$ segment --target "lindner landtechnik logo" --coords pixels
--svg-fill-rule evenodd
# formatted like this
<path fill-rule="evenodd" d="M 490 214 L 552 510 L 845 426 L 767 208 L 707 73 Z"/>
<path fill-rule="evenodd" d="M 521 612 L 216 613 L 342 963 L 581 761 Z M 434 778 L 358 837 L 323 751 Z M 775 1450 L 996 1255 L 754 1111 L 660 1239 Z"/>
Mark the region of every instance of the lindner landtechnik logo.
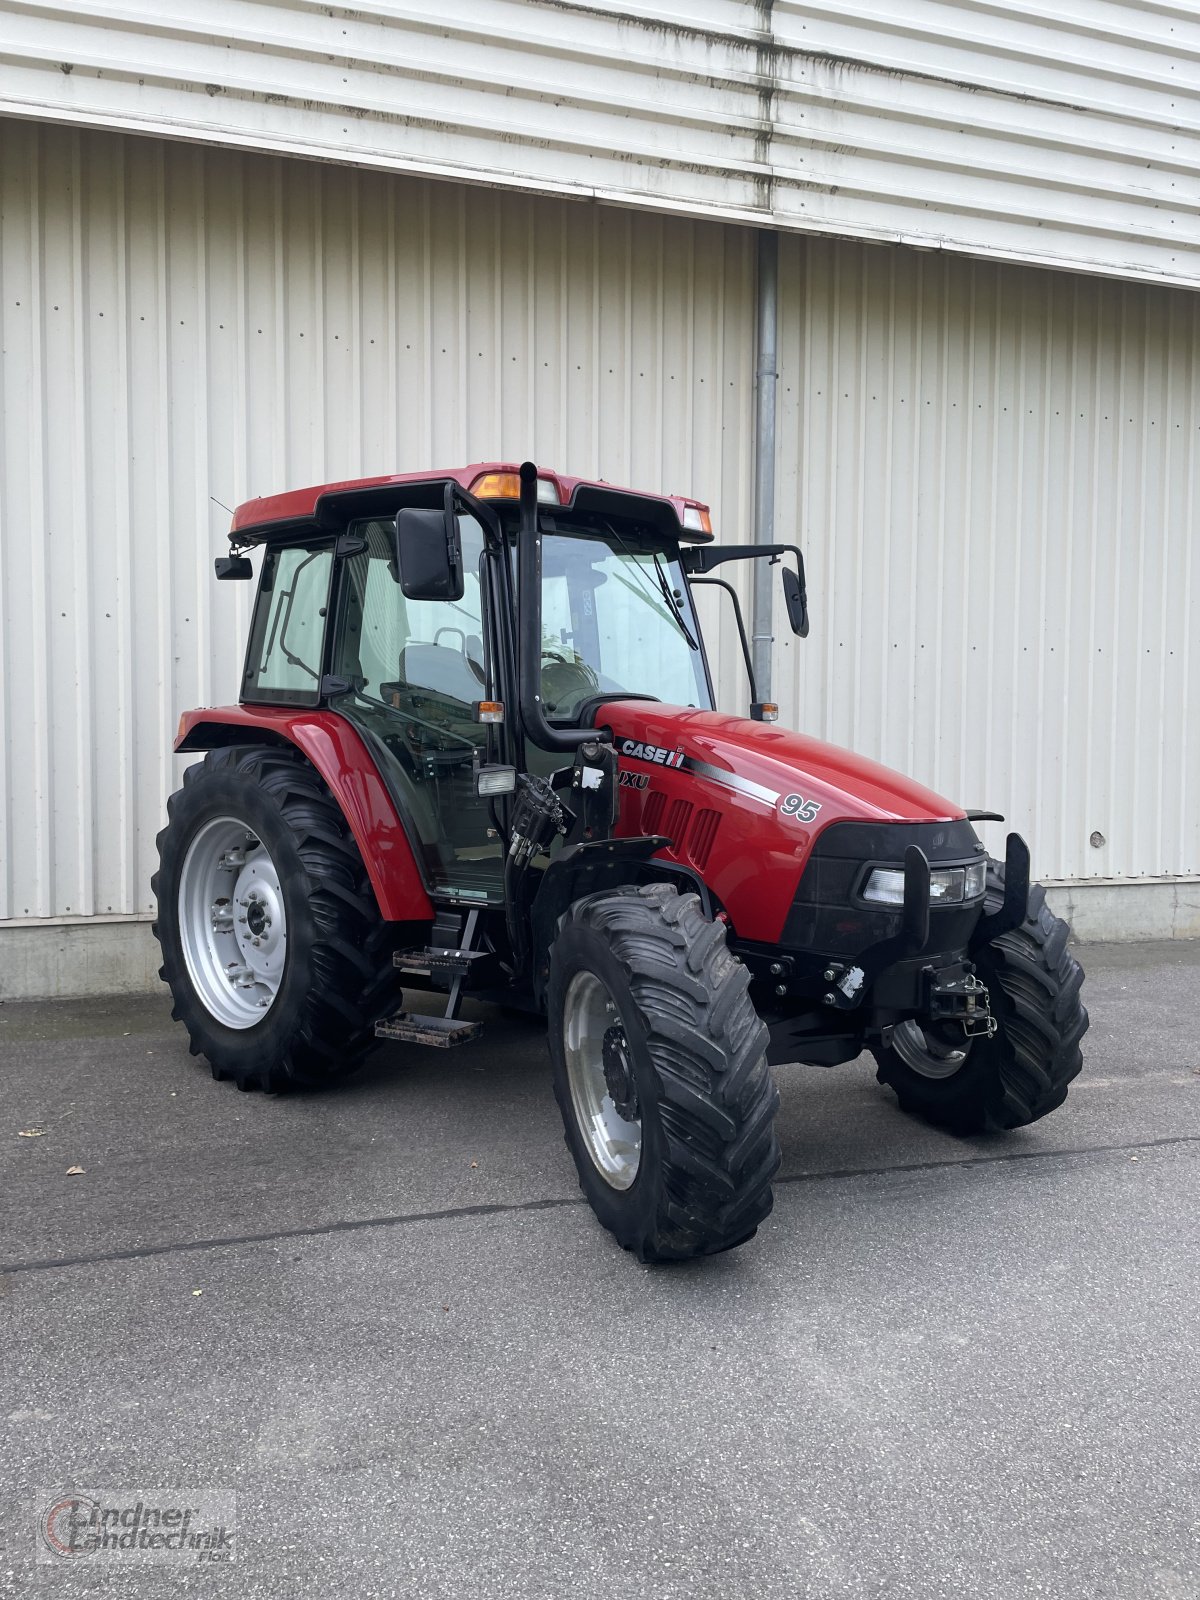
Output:
<path fill-rule="evenodd" d="M 82 1557 L 103 1560 L 210 1562 L 230 1563 L 236 1560 L 235 1497 L 231 1491 L 174 1491 L 112 1495 L 93 1492 L 44 1496 L 38 1522 L 38 1562 L 48 1563 Z"/>

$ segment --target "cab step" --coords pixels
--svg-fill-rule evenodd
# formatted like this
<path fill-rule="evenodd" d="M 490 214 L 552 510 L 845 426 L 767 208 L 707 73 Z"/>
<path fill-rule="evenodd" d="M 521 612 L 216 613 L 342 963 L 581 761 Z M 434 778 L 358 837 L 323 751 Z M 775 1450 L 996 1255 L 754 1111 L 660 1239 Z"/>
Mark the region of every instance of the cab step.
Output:
<path fill-rule="evenodd" d="M 375 1025 L 375 1037 L 443 1048 L 463 1044 L 477 1037 L 482 1030 L 482 1022 L 467 1021 L 445 1015 L 428 1015 L 399 1012 L 393 1016 L 379 1021 Z"/>
<path fill-rule="evenodd" d="M 488 961 L 495 962 L 491 952 L 448 947 L 430 947 L 405 951 L 395 951 L 392 964 L 399 970 L 428 976 L 435 982 L 451 983 L 456 979 L 468 979 L 474 969 L 476 973 L 486 970 Z"/>

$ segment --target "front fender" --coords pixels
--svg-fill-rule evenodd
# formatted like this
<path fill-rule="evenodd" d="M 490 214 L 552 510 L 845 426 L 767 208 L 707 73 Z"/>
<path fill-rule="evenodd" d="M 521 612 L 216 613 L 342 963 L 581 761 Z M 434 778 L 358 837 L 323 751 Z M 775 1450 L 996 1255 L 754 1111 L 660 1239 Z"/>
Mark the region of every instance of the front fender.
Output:
<path fill-rule="evenodd" d="M 618 888 L 662 881 L 675 884 L 681 893 L 697 893 L 705 916 L 711 918 L 719 910 L 700 875 L 688 866 L 662 859 L 654 853 L 668 845 L 665 837 L 655 835 L 627 838 L 601 839 L 568 845 L 551 858 L 534 895 L 531 911 L 533 946 L 533 982 L 535 997 L 542 1002 L 549 975 L 549 955 L 561 916 L 577 898 Z"/>
<path fill-rule="evenodd" d="M 181 755 L 239 744 L 270 743 L 289 744 L 300 750 L 315 768 L 338 803 L 361 854 L 383 919 L 393 921 L 431 921 L 435 911 L 426 891 L 406 831 L 374 761 L 360 735 L 344 718 L 329 710 L 240 705 L 193 710 L 182 715 L 174 748 Z"/>

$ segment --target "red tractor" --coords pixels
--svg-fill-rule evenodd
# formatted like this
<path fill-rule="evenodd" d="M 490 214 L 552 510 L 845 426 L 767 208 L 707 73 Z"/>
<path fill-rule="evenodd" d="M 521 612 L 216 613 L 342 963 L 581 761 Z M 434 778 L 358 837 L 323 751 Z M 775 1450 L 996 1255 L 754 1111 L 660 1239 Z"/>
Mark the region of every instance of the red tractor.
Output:
<path fill-rule="evenodd" d="M 252 501 L 237 510 L 218 579 L 250 579 L 249 548 L 264 547 L 239 705 L 184 714 L 175 749 L 205 754 L 170 801 L 155 883 L 164 977 L 195 1052 L 242 1090 L 327 1085 L 347 1075 L 377 1036 L 442 1047 L 474 1038 L 482 1025 L 460 1018 L 464 994 L 547 1017 L 556 1095 L 582 1188 L 601 1222 L 644 1261 L 681 1259 L 742 1244 L 769 1213 L 778 1155 L 772 1061 L 843 1064 L 869 1049 L 902 1107 L 964 1134 L 1018 1128 L 1060 1106 L 1081 1064 L 1083 974 L 1030 872 L 1026 844 L 1010 833 L 1004 862 L 989 860 L 972 824 L 981 817 L 874 763 L 772 724 L 775 708 L 754 700 L 749 718 L 718 713 L 692 592 L 703 581 L 726 588 L 746 647 L 735 590 L 709 574 L 728 560 L 778 563 L 791 629 L 809 631 L 802 556 L 794 546 L 714 544 L 707 509 L 696 501 L 636 493 L 523 464 L 345 482 Z M 396 984 L 447 995 L 444 1014 L 406 1013 Z"/>

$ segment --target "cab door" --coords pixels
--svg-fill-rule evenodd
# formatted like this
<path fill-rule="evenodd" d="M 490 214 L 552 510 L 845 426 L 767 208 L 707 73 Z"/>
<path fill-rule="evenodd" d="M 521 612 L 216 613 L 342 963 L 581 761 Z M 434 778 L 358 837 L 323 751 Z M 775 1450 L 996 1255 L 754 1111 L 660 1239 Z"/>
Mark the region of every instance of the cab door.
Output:
<path fill-rule="evenodd" d="M 486 761 L 488 728 L 474 720 L 474 703 L 494 697 L 494 663 L 490 660 L 488 566 L 483 529 L 472 516 L 459 517 L 465 587 L 461 600 L 415 600 L 404 597 L 394 566 L 392 524 L 386 520 L 360 520 L 349 525 L 338 585 L 330 672 L 350 686 L 329 702 L 365 735 L 406 824 L 428 888 L 471 904 L 502 900 L 502 855 L 499 840 L 491 836 L 488 804 L 474 793 L 473 770 L 476 758 Z"/>

